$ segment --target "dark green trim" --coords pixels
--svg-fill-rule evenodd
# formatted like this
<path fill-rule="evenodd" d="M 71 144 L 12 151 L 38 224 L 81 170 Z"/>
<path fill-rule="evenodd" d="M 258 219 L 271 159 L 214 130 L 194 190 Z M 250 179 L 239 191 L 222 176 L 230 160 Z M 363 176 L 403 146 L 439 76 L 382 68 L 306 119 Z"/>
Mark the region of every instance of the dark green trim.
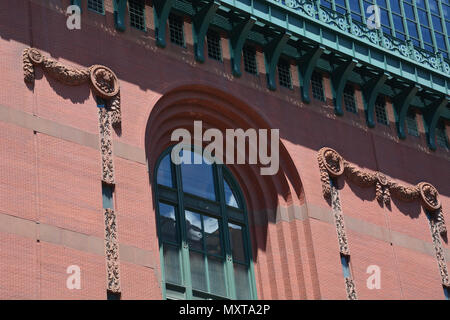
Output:
<path fill-rule="evenodd" d="M 153 2 L 154 12 L 155 30 L 156 44 L 160 47 L 164 48 L 166 45 L 166 26 L 170 11 L 172 7 L 176 0 L 154 0 Z"/>
<path fill-rule="evenodd" d="M 246 40 L 249 34 L 251 29 L 256 22 L 256 18 L 252 17 L 249 17 L 248 20 L 245 20 L 234 27 L 231 34 L 230 41 L 231 61 L 232 71 L 234 76 L 239 77 L 242 75 L 241 68 L 242 51 Z"/>
<path fill-rule="evenodd" d="M 450 102 L 449 97 L 443 97 L 429 105 L 429 107 L 424 111 L 423 116 L 424 124 L 427 140 L 428 145 L 431 150 L 436 150 L 436 136 L 435 132 L 439 119 L 444 111 L 446 110 L 449 103 Z"/>
<path fill-rule="evenodd" d="M 266 70 L 267 80 L 269 90 L 276 90 L 276 83 L 275 79 L 276 69 L 278 62 L 280 56 L 283 50 L 283 48 L 287 43 L 291 35 L 290 33 L 286 32 L 285 33 L 281 33 L 273 38 L 266 46 L 264 50 Z"/>
<path fill-rule="evenodd" d="M 204 50 L 205 38 L 210 24 L 216 12 L 220 5 L 219 1 L 212 1 L 202 7 L 202 9 L 193 16 L 193 29 L 194 51 L 195 57 L 198 62 L 205 62 Z"/>
<path fill-rule="evenodd" d="M 309 93 L 310 84 L 312 75 L 318 61 L 324 50 L 324 47 L 318 46 L 308 52 L 300 58 L 298 62 L 299 78 L 301 94 L 302 100 L 306 103 L 310 103 L 311 99 Z"/>
<path fill-rule="evenodd" d="M 127 9 L 127 0 L 115 0 L 113 1 L 114 13 L 114 22 L 116 30 L 120 31 L 122 32 L 126 30 L 125 20 L 125 16 Z"/>
<path fill-rule="evenodd" d="M 341 116 L 343 115 L 343 110 L 342 106 L 343 100 L 343 93 L 348 79 L 353 70 L 357 63 L 356 59 L 343 63 L 333 72 L 331 76 L 331 80 L 335 110 L 335 114 Z"/>
<path fill-rule="evenodd" d="M 375 105 L 377 97 L 381 90 L 381 89 L 388 77 L 385 73 L 380 76 L 373 78 L 364 85 L 362 89 L 363 95 L 365 114 L 366 112 L 366 120 L 368 127 L 372 128 L 375 127 L 374 112 Z"/>
<path fill-rule="evenodd" d="M 396 124 L 398 136 L 401 140 L 406 138 L 405 125 L 405 120 L 411 103 L 415 97 L 417 92 L 418 92 L 419 88 L 418 86 L 414 86 L 405 89 L 393 99 L 394 112 L 396 120 Z"/>

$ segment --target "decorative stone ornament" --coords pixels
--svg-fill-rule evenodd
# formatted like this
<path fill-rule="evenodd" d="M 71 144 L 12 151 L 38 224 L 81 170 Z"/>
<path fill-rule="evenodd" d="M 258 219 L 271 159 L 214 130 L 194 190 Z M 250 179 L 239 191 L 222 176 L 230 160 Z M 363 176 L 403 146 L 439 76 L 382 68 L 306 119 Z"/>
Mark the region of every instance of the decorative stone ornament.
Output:
<path fill-rule="evenodd" d="M 39 50 L 34 48 L 28 48 L 23 51 L 23 62 L 24 80 L 30 83 L 35 80 L 34 66 L 41 66 L 47 74 L 59 81 L 67 85 L 74 86 L 90 82 L 94 94 L 99 97 L 105 100 L 105 107 L 98 108 L 99 118 L 99 131 L 102 166 L 102 181 L 111 185 L 115 184 L 112 144 L 112 126 L 121 123 L 120 95 L 119 80 L 113 71 L 107 67 L 100 65 L 94 65 L 88 68 L 82 68 L 80 69 L 69 67 L 53 59 L 43 56 Z M 105 227 L 105 251 L 107 274 L 107 290 L 114 293 L 120 293 L 120 285 L 119 248 L 116 215 L 113 209 L 104 209 Z"/>
<path fill-rule="evenodd" d="M 439 199 L 439 194 L 436 188 L 432 185 L 426 182 L 422 182 L 418 184 L 418 186 L 424 207 L 432 212 L 441 208 L 441 203 Z"/>
<path fill-rule="evenodd" d="M 402 185 L 390 179 L 380 172 L 375 172 L 365 171 L 350 163 L 343 159 L 335 150 L 326 147 L 319 150 L 318 155 L 318 160 L 323 193 L 324 197 L 331 200 L 332 211 L 334 215 L 338 238 L 340 253 L 349 255 L 348 243 L 343 222 L 343 215 L 340 204 L 339 193 L 337 189 L 330 184 L 330 177 L 337 177 L 342 175 L 342 168 L 344 168 L 344 176 L 353 182 L 363 187 L 375 186 L 376 190 L 376 198 L 380 203 L 389 204 L 391 199 L 391 195 L 403 201 L 409 201 L 420 200 L 424 208 L 427 212 L 432 238 L 443 286 L 450 287 L 450 281 L 442 245 L 441 236 L 444 236 L 447 232 L 441 203 L 439 199 L 439 192 L 434 186 L 427 182 L 421 182 L 415 186 L 408 186 Z M 356 293 L 352 279 L 349 278 L 346 282 L 348 297 L 356 297 Z"/>

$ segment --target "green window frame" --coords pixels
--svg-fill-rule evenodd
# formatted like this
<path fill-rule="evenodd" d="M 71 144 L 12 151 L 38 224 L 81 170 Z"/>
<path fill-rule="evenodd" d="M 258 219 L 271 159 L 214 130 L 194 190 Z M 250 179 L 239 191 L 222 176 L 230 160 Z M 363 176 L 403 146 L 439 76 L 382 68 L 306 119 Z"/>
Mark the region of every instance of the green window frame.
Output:
<path fill-rule="evenodd" d="M 160 155 L 154 170 L 154 192 L 160 255 L 163 298 L 171 300 L 214 299 L 257 299 L 247 213 L 244 198 L 236 182 L 228 168 L 222 164 L 213 163 L 207 167 L 212 169 L 212 179 L 214 187 L 213 196 L 199 196 L 186 192 L 183 182 L 183 165 L 176 165 L 170 161 L 172 146 Z M 212 233 L 211 226 L 216 230 Z M 189 151 L 194 152 L 193 148 Z"/>
<path fill-rule="evenodd" d="M 352 84 L 347 84 L 344 89 L 343 98 L 346 111 L 356 114 L 358 113 L 357 107 L 355 99 L 355 90 Z"/>
<path fill-rule="evenodd" d="M 408 110 L 406 118 L 406 122 L 408 134 L 415 137 L 419 137 L 420 135 L 418 129 L 417 121 L 416 117 L 416 113 L 412 110 Z"/>
<path fill-rule="evenodd" d="M 448 149 L 449 147 L 449 143 L 447 137 L 445 124 L 443 120 L 441 119 L 436 127 L 435 132 L 436 138 L 436 142 L 438 146 L 444 149 Z"/>
<path fill-rule="evenodd" d="M 258 73 L 257 63 L 256 56 L 256 50 L 254 47 L 250 46 L 244 46 L 243 51 L 244 68 L 246 72 L 255 75 L 259 74 Z"/>

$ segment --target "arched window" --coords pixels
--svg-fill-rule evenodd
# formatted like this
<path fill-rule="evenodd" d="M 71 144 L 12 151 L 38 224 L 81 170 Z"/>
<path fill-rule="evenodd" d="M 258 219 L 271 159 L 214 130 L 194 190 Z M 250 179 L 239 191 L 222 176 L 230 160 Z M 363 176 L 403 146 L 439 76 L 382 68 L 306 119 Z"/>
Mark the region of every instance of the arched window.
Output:
<path fill-rule="evenodd" d="M 171 299 L 256 299 L 256 295 L 246 210 L 243 197 L 229 170 L 223 165 L 209 163 L 199 152 L 182 150 L 180 155 L 191 159 L 191 164 L 175 165 L 171 160 L 171 148 L 160 156 L 156 168 L 155 198 L 157 211 L 158 230 L 164 298 Z"/>

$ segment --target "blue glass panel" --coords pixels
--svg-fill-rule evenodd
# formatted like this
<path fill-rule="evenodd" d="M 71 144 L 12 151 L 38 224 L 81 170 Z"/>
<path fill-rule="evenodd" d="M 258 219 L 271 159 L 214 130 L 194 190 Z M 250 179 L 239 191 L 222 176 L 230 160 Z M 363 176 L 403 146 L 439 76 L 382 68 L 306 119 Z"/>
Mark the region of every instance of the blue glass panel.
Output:
<path fill-rule="evenodd" d="M 429 25 L 427 12 L 423 10 L 419 9 L 417 10 L 418 12 L 419 20 L 421 24 L 427 26 Z"/>
<path fill-rule="evenodd" d="M 335 0 L 335 3 L 338 5 L 345 7 L 346 5 L 345 0 Z"/>
<path fill-rule="evenodd" d="M 189 247 L 195 249 L 199 250 L 203 250 L 203 245 L 202 238 L 203 240 L 202 225 L 202 220 L 201 222 L 202 217 L 200 214 L 185 210 L 186 228 L 187 238 L 189 245 Z"/>
<path fill-rule="evenodd" d="M 395 28 L 397 31 L 404 32 L 404 30 L 402 18 L 401 16 L 394 14 L 392 15 L 393 19 Z"/>
<path fill-rule="evenodd" d="M 414 16 L 415 18 L 413 7 L 411 5 L 404 3 L 404 7 L 405 15 L 406 17 L 413 20 L 415 19 Z"/>
<path fill-rule="evenodd" d="M 445 38 L 442 34 L 438 33 L 435 33 L 435 36 L 437 45 L 440 49 L 444 49 L 445 51 L 446 47 L 445 42 Z"/>
<path fill-rule="evenodd" d="M 356 13 L 360 13 L 360 10 L 359 1 L 350 1 L 350 7 L 351 11 L 355 12 Z"/>
<path fill-rule="evenodd" d="M 208 254 L 222 255 L 220 237 L 219 226 L 219 222 L 217 219 L 204 215 L 203 217 L 204 229 L 206 249 Z"/>
<path fill-rule="evenodd" d="M 390 0 L 391 11 L 395 12 L 400 14 L 401 13 L 399 0 Z"/>
<path fill-rule="evenodd" d="M 432 43 L 432 39 L 431 30 L 422 26 L 421 28 L 422 32 L 423 41 L 428 43 Z"/>
<path fill-rule="evenodd" d="M 232 190 L 226 180 L 224 180 L 224 187 L 225 197 L 225 201 L 228 206 L 233 206 L 231 207 L 239 208 L 236 198 Z"/>
<path fill-rule="evenodd" d="M 387 8 L 387 5 L 386 0 L 377 0 L 376 2 L 378 3 L 376 4 L 384 8 Z"/>
<path fill-rule="evenodd" d="M 244 244 L 243 239 L 244 241 L 242 230 L 243 232 L 242 227 L 231 223 L 228 224 L 231 245 L 233 258 L 234 261 L 245 262 Z"/>
<path fill-rule="evenodd" d="M 103 208 L 106 209 L 112 209 L 114 208 L 113 201 L 113 186 L 103 183 L 102 186 L 102 192 Z"/>
<path fill-rule="evenodd" d="M 407 22 L 409 34 L 411 37 L 418 38 L 418 35 L 416 25 L 414 22 L 408 21 Z"/>
<path fill-rule="evenodd" d="M 418 8 L 422 8 L 424 9 L 426 8 L 424 0 L 416 0 L 416 5 Z"/>
<path fill-rule="evenodd" d="M 435 31 L 443 32 L 443 30 L 440 17 L 432 15 L 432 19 L 433 25 Z"/>
<path fill-rule="evenodd" d="M 175 243 L 178 239 L 177 232 L 177 224 L 175 212 L 175 207 L 163 203 L 159 203 L 160 226 L 161 236 L 163 240 L 171 241 Z"/>
<path fill-rule="evenodd" d="M 381 23 L 387 25 L 391 24 L 389 22 L 389 18 L 388 11 L 386 10 L 382 9 L 380 10 L 381 12 L 380 11 L 381 19 Z"/>
<path fill-rule="evenodd" d="M 171 163 L 170 154 L 167 154 L 160 162 L 157 174 L 157 183 L 163 185 L 170 187 L 173 187 L 171 168 Z"/>
<path fill-rule="evenodd" d="M 349 257 L 341 254 L 341 261 L 343 272 L 345 278 L 350 278 L 351 274 L 350 276 L 349 261 Z"/>
<path fill-rule="evenodd" d="M 436 0 L 428 0 L 429 6 L 430 11 L 433 13 L 439 14 L 439 10 L 438 3 Z"/>
<path fill-rule="evenodd" d="M 213 170 L 212 166 L 207 160 L 197 153 L 183 150 L 181 155 L 183 160 L 185 159 L 190 159 L 190 164 L 182 163 L 181 168 L 182 177 L 183 191 L 189 193 L 212 200 L 216 200 L 215 190 L 214 187 Z"/>

